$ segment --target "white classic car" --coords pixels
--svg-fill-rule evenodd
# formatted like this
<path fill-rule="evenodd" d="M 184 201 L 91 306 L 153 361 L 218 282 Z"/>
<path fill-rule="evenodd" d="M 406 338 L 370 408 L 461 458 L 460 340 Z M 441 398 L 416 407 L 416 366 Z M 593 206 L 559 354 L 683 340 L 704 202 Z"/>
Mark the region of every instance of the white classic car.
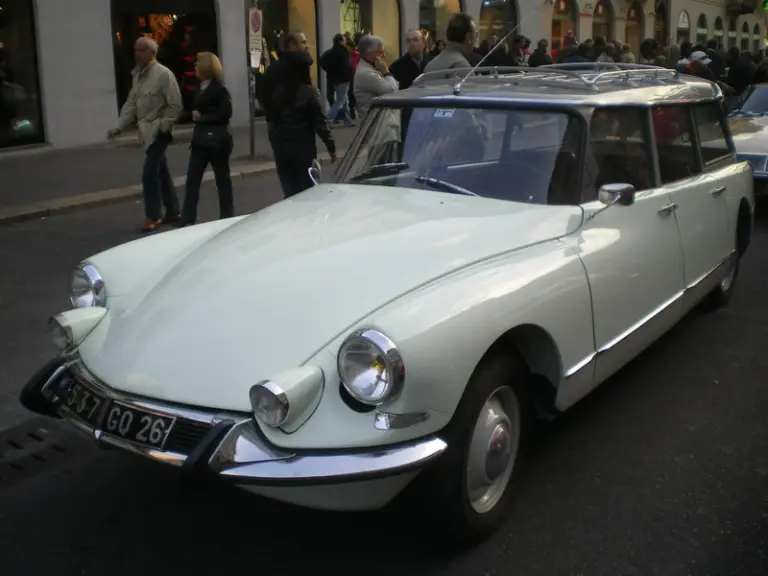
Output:
<path fill-rule="evenodd" d="M 402 493 L 429 512 L 431 525 L 468 544 L 488 535 L 506 518 L 513 489 L 509 488 L 534 418 L 549 418 L 572 406 L 662 335 L 698 303 L 719 307 L 730 299 L 753 224 L 752 173 L 747 163 L 737 163 L 716 85 L 668 70 L 632 65 L 580 64 L 580 70 L 559 66 L 530 69 L 480 69 L 460 83 L 434 75 L 423 75 L 412 88 L 377 100 L 344 160 L 328 181 L 252 215 L 203 224 L 120 245 L 82 261 L 71 277 L 71 309 L 52 318 L 54 340 L 62 352 L 27 383 L 20 400 L 30 410 L 66 419 L 99 443 L 194 472 L 215 476 L 263 496 L 317 509 L 364 510 L 380 509 Z"/>

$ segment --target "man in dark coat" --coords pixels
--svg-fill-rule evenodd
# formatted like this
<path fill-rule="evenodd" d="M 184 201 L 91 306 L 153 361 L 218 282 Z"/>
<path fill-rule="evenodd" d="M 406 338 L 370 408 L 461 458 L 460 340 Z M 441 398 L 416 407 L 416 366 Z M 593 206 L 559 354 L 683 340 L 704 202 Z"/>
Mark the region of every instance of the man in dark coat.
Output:
<path fill-rule="evenodd" d="M 310 48 L 305 35 L 299 31 L 294 31 L 287 34 L 284 39 L 283 50 L 278 60 L 269 66 L 265 72 L 263 81 L 262 106 L 265 112 L 265 118 L 268 123 L 274 120 L 275 114 L 273 103 L 275 90 L 280 86 L 281 76 L 284 67 L 280 65 L 284 55 L 294 54 L 295 53 L 304 54 L 309 57 L 311 62 Z"/>
<path fill-rule="evenodd" d="M 328 116 L 330 121 L 335 123 L 341 121 L 347 126 L 353 125 L 349 114 L 348 97 L 349 87 L 353 74 L 350 51 L 346 45 L 346 38 L 341 34 L 335 34 L 333 41 L 333 46 L 320 57 L 319 64 L 326 73 L 328 82 L 334 89 L 334 102 Z"/>
<path fill-rule="evenodd" d="M 399 84 L 401 90 L 410 87 L 415 79 L 423 73 L 426 64 L 424 58 L 425 42 L 421 31 L 414 29 L 410 29 L 406 35 L 406 53 L 395 61 L 390 67 L 390 71 Z"/>

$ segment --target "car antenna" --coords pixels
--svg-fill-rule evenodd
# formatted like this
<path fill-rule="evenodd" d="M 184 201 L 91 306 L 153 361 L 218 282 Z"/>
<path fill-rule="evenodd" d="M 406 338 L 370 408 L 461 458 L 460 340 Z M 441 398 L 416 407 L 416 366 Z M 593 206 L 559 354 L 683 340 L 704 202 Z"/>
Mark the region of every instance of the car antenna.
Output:
<path fill-rule="evenodd" d="M 519 30 L 523 23 L 527 21 L 533 14 L 539 14 L 533 10 L 526 17 L 521 20 L 521 22 L 511 29 L 503 38 L 499 40 L 495 46 L 484 55 L 481 59 L 454 87 L 453 92 L 454 96 L 460 95 L 461 86 L 467 79 L 470 76 L 483 64 L 483 62 L 505 42 L 510 35 Z"/>

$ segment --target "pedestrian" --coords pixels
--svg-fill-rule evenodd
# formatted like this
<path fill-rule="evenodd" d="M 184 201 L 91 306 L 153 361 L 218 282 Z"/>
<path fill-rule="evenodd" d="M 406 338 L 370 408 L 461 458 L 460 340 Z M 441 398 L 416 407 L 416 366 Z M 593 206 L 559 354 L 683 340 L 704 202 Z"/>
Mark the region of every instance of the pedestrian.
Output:
<path fill-rule="evenodd" d="M 286 34 L 284 38 L 282 50 L 278 55 L 277 60 L 265 71 L 263 82 L 263 101 L 262 105 L 265 112 L 265 119 L 268 124 L 274 120 L 275 112 L 272 107 L 274 99 L 274 92 L 280 86 L 283 69 L 283 60 L 291 58 L 297 54 L 302 54 L 307 58 L 311 66 L 312 59 L 310 53 L 310 49 L 305 34 L 299 31 L 293 31 Z"/>
<path fill-rule="evenodd" d="M 458 68 L 470 68 L 469 58 L 473 53 L 478 34 L 477 26 L 469 15 L 462 13 L 456 13 L 451 18 L 447 26 L 446 36 L 447 42 L 444 50 L 427 64 L 425 68 L 425 73 Z"/>
<path fill-rule="evenodd" d="M 538 41 L 536 49 L 532 53 L 529 58 L 529 67 L 535 67 L 552 64 L 552 57 L 547 52 L 548 44 L 548 40 L 542 38 Z"/>
<path fill-rule="evenodd" d="M 329 113 L 329 119 L 331 123 L 336 124 L 343 121 L 344 125 L 348 127 L 354 126 L 350 117 L 348 103 L 348 92 L 353 73 L 350 52 L 347 46 L 345 37 L 341 34 L 336 34 L 333 39 L 333 45 L 330 49 L 323 53 L 319 60 L 320 67 L 325 70 L 328 83 L 333 87 L 334 95 L 334 100 Z"/>
<path fill-rule="evenodd" d="M 384 43 L 381 38 L 371 35 L 363 35 L 360 40 L 358 47 L 360 54 L 360 59 L 354 80 L 355 86 L 355 96 L 359 114 L 361 119 L 365 117 L 370 107 L 371 102 L 376 98 L 385 94 L 397 91 L 399 86 L 397 81 L 390 71 L 384 56 Z"/>
<path fill-rule="evenodd" d="M 179 204 L 177 195 L 167 163 L 166 150 L 172 139 L 173 127 L 183 109 L 179 86 L 173 73 L 157 61 L 158 44 L 150 37 L 140 37 L 134 47 L 136 66 L 132 72 L 132 88 L 121 110 L 116 127 L 108 131 L 107 137 L 112 140 L 130 125 L 137 123 L 139 140 L 145 151 L 142 184 L 146 219 L 141 229 L 145 232 L 154 231 L 162 225 L 176 222 L 179 218 Z M 165 206 L 165 215 L 161 213 Z"/>
<path fill-rule="evenodd" d="M 308 171 L 317 155 L 315 133 L 323 140 L 330 155 L 332 163 L 336 161 L 336 147 L 323 108 L 322 96 L 318 90 L 312 86 L 310 75 L 310 59 L 306 53 L 296 51 L 285 54 L 281 60 L 281 68 L 280 85 L 275 88 L 271 105 L 273 112 L 273 119 L 268 125 L 269 140 L 273 150 L 277 171 L 285 197 L 288 198 L 305 190 L 313 185 Z"/>
<path fill-rule="evenodd" d="M 414 80 L 423 73 L 425 66 L 424 56 L 425 48 L 425 43 L 424 38 L 420 30 L 414 29 L 409 29 L 406 34 L 406 53 L 395 61 L 390 68 L 393 76 L 399 84 L 399 89 L 406 89 L 411 86 Z"/>
<path fill-rule="evenodd" d="M 192 118 L 195 124 L 190 149 L 190 153 L 186 181 L 186 191 L 181 216 L 176 226 L 182 227 L 195 224 L 197 219 L 197 209 L 202 178 L 208 163 L 212 167 L 217 188 L 219 203 L 219 217 L 222 219 L 234 216 L 234 204 L 229 162 L 233 146 L 232 136 L 229 129 L 229 122 L 232 115 L 231 94 L 222 82 L 223 70 L 219 58 L 211 52 L 202 52 L 197 55 L 195 70 L 201 82 L 194 95 L 194 107 Z"/>

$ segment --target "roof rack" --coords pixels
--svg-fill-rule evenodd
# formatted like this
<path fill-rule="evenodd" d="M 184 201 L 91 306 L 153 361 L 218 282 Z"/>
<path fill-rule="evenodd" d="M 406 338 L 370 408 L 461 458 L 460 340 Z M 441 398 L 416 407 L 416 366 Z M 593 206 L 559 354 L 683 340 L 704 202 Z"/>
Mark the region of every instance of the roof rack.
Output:
<path fill-rule="evenodd" d="M 614 81 L 633 82 L 640 80 L 649 80 L 672 79 L 679 82 L 679 74 L 676 70 L 647 65 L 604 62 L 590 62 L 586 63 L 570 63 L 546 65 L 538 67 L 505 66 L 467 67 L 435 71 L 421 74 L 413 83 L 413 87 L 433 80 L 458 81 L 454 88 L 454 95 L 459 95 L 463 81 L 472 76 L 473 82 L 496 82 L 500 79 L 519 81 L 536 81 L 541 84 L 559 87 L 563 87 L 566 82 L 591 91 L 600 91 L 599 83 L 603 84 Z"/>

